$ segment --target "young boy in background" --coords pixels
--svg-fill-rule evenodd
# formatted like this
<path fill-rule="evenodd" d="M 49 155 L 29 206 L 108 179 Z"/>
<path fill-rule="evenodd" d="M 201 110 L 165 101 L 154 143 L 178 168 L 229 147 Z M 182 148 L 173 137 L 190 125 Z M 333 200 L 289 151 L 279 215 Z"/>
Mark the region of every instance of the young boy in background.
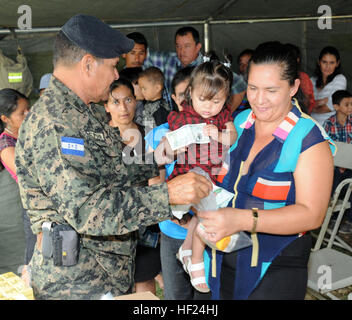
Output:
<path fill-rule="evenodd" d="M 336 109 L 336 114 L 327 119 L 324 123 L 324 128 L 326 132 L 332 139 L 332 140 L 347 143 L 352 143 L 352 94 L 345 90 L 338 90 L 332 94 L 332 100 L 335 111 Z M 333 193 L 340 182 L 348 178 L 352 178 L 352 170 L 344 168 L 335 167 L 334 172 L 334 178 L 332 192 Z M 352 234 L 352 212 L 351 208 L 346 210 L 346 218 L 340 227 L 339 233 L 344 234 Z M 349 201 L 352 202 L 352 196 Z M 331 223 L 335 223 L 333 219 Z"/>
<path fill-rule="evenodd" d="M 139 74 L 138 80 L 138 84 L 140 88 L 145 100 L 143 108 L 141 114 L 135 117 L 135 122 L 139 124 L 143 125 L 147 127 L 153 128 L 167 122 L 167 117 L 170 111 L 171 111 L 169 105 L 166 101 L 162 96 L 162 92 L 164 87 L 164 78 L 163 74 L 159 68 L 155 67 L 149 67 Z"/>

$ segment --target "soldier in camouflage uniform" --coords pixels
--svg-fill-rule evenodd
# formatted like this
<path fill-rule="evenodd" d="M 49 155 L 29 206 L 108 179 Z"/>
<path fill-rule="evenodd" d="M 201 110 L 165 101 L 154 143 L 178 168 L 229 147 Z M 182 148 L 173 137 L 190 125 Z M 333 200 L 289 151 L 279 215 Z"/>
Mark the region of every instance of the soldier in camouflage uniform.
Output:
<path fill-rule="evenodd" d="M 34 106 L 21 127 L 16 149 L 16 165 L 22 201 L 29 214 L 33 232 L 38 235 L 36 248 L 30 264 L 32 276 L 31 283 L 36 299 L 98 299 L 109 291 L 114 296 L 130 293 L 133 286 L 134 262 L 137 235 L 136 230 L 142 225 L 151 225 L 172 217 L 169 203 L 195 203 L 208 194 L 212 186 L 203 177 L 193 174 L 181 176 L 169 182 L 147 187 L 143 185 L 146 180 L 158 175 L 157 164 L 127 164 L 122 161 L 122 142 L 118 130 L 109 126 L 104 107 L 94 104 L 107 99 L 109 84 L 118 78 L 116 67 L 119 55 L 129 52 L 134 46 L 134 42 L 94 17 L 77 15 L 67 22 L 57 36 L 54 51 L 54 72 L 48 88 Z M 77 265 L 69 266 L 56 266 L 51 258 L 43 257 L 42 236 L 42 223 L 49 221 L 70 226 L 79 234 L 79 252 Z"/>

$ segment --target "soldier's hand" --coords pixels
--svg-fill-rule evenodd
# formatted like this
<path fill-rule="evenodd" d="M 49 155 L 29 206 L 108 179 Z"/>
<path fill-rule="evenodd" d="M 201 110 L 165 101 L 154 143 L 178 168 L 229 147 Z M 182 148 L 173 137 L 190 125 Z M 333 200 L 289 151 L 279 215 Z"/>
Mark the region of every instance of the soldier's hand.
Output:
<path fill-rule="evenodd" d="M 177 176 L 168 182 L 167 183 L 169 195 L 169 200 L 170 204 L 195 204 L 199 203 L 201 199 L 209 195 L 209 193 L 212 189 L 212 185 L 210 181 L 203 176 L 197 174 L 193 172 L 189 172 L 189 173 Z"/>

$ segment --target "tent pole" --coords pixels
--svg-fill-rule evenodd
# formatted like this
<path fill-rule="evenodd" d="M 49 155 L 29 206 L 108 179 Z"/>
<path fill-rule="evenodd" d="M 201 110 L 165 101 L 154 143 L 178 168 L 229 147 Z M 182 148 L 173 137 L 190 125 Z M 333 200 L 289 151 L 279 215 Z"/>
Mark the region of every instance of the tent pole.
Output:
<path fill-rule="evenodd" d="M 204 52 L 206 55 L 209 51 L 210 46 L 209 29 L 209 23 L 207 20 L 204 24 Z"/>
<path fill-rule="evenodd" d="M 312 21 L 321 19 L 321 15 L 316 17 L 300 17 L 278 18 L 274 18 L 252 19 L 222 20 L 213 20 L 209 23 L 214 24 L 239 24 L 250 23 L 279 22 L 283 22 L 304 21 Z M 332 16 L 328 18 L 335 19 L 351 19 L 352 15 L 342 15 L 340 16 Z"/>

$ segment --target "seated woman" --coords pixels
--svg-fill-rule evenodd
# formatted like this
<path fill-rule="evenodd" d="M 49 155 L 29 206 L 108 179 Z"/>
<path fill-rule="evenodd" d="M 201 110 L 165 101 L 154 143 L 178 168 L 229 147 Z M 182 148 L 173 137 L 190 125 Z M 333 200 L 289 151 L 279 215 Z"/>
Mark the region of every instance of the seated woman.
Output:
<path fill-rule="evenodd" d="M 259 45 L 253 54 L 249 69 L 247 96 L 252 109 L 243 111 L 235 118 L 235 126 L 239 136 L 229 152 L 229 170 L 221 186 L 236 194 L 228 207 L 215 211 L 199 212 L 198 217 L 202 219 L 209 241 L 216 242 L 227 236 L 242 231 L 250 232 L 252 236 L 252 246 L 230 253 L 216 252 L 216 261 L 212 258 L 215 254 L 208 253 L 211 262 L 208 266 L 208 279 L 213 299 L 304 299 L 307 285 L 307 267 L 311 246 L 311 237 L 309 231 L 317 228 L 322 224 L 330 197 L 333 173 L 333 159 L 329 145 L 334 148 L 333 143 L 311 118 L 302 112 L 293 98 L 300 84 L 296 60 L 288 48 L 280 43 Z"/>
<path fill-rule="evenodd" d="M 105 110 L 110 116 L 109 126 L 119 129 L 119 133 L 126 146 L 123 150 L 122 156 L 125 163 L 131 163 L 131 161 L 146 161 L 145 156 L 145 142 L 144 138 L 145 134 L 144 128 L 133 121 L 137 104 L 133 86 L 130 81 L 123 78 L 113 82 L 110 86 L 109 98 L 105 105 Z M 136 253 L 135 288 L 136 292 L 141 292 L 150 291 L 156 295 L 155 279 L 161 271 L 159 236 L 160 231 L 158 225 L 153 225 L 143 229 L 144 236 L 149 235 L 152 241 L 139 241 Z M 149 182 L 153 181 L 154 184 L 165 179 L 152 178 Z M 148 183 L 148 178 L 143 182 L 147 187 Z M 162 284 L 162 279 L 159 275 L 158 279 Z M 142 235 L 142 231 L 138 234 Z"/>
<path fill-rule="evenodd" d="M 315 76 L 311 77 L 316 103 L 315 101 L 315 106 L 312 110 L 311 116 L 323 126 L 324 122 L 335 113 L 332 101 L 332 94 L 338 90 L 345 90 L 347 86 L 347 81 L 345 76 L 341 72 L 341 64 L 340 55 L 338 51 L 335 47 L 329 46 L 322 49 L 320 53 L 318 63 L 315 72 Z"/>

